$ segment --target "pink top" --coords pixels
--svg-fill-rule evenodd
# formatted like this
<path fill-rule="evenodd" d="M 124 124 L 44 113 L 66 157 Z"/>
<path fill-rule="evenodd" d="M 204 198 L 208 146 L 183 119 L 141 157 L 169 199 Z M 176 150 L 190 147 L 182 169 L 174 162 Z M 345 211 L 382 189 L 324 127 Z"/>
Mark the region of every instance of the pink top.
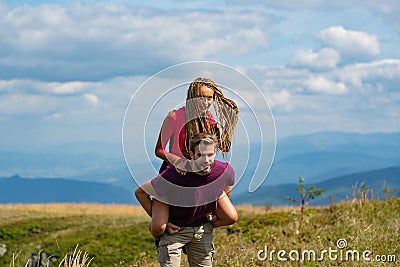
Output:
<path fill-rule="evenodd" d="M 164 150 L 168 142 L 170 143 L 169 148 L 169 152 L 180 157 L 188 157 L 189 154 L 185 147 L 185 134 L 186 136 L 185 128 L 186 118 L 185 109 L 185 105 L 177 110 L 175 112 L 171 117 L 168 123 L 161 140 L 162 150 Z M 216 126 L 216 121 L 215 121 L 211 112 L 208 112 L 210 123 L 212 128 Z"/>

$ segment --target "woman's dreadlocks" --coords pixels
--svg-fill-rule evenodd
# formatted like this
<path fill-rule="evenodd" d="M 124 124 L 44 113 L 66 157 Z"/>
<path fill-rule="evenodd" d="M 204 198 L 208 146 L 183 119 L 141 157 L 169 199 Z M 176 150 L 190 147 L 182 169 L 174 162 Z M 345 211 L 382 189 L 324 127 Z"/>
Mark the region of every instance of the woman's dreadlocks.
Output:
<path fill-rule="evenodd" d="M 229 151 L 235 129 L 238 119 L 239 110 L 235 102 L 225 97 L 220 89 L 212 80 L 205 78 L 197 78 L 191 83 L 187 92 L 186 105 L 186 130 L 185 145 L 188 151 L 190 137 L 201 132 L 216 133 L 218 140 L 218 146 L 224 157 L 226 152 Z M 213 104 L 216 116 L 218 131 L 212 131 L 208 115 L 201 115 L 200 112 L 199 101 L 195 101 L 194 98 L 201 97 L 200 93 L 200 89 L 203 84 L 214 91 L 213 100 L 214 100 Z"/>

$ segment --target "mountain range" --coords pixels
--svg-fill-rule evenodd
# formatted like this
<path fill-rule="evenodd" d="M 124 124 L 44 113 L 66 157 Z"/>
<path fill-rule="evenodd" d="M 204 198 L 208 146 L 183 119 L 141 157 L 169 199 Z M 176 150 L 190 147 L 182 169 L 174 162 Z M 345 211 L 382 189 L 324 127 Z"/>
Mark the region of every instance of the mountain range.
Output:
<path fill-rule="evenodd" d="M 400 197 L 400 166 L 392 167 L 364 172 L 355 173 L 332 178 L 316 183 L 311 183 L 304 178 L 305 188 L 309 188 L 311 185 L 315 186 L 316 190 L 321 189 L 325 190 L 321 196 L 314 199 L 308 204 L 315 205 L 328 205 L 334 202 L 339 202 L 357 199 L 362 190 L 368 192 L 367 197 L 371 198 L 384 199 L 386 196 L 384 189 L 391 190 L 387 193 L 392 197 Z M 300 201 L 300 195 L 297 189 L 300 185 L 297 183 L 288 183 L 290 184 L 265 185 L 252 193 L 245 192 L 237 194 L 233 191 L 231 198 L 234 204 L 251 204 L 255 206 L 267 206 L 265 205 L 280 206 L 291 205 L 292 203 L 284 198 L 287 197 Z M 364 184 L 365 189 L 362 188 Z"/>
<path fill-rule="evenodd" d="M 23 178 L 16 175 L 8 178 L 0 178 L 0 203 L 4 204 L 9 203 L 97 203 L 130 204 L 135 203 L 133 192 L 127 190 L 122 188 L 103 183 L 71 180 L 60 178 Z"/>
<path fill-rule="evenodd" d="M 372 172 L 400 165 L 400 133 L 372 133 L 368 134 L 335 132 L 320 132 L 309 134 L 286 137 L 277 140 L 275 156 L 272 166 L 262 185 L 253 195 L 257 195 L 267 189 L 277 191 L 282 187 L 296 186 L 298 177 L 304 177 L 306 183 L 325 186 L 322 182 L 353 174 Z M 19 178 L 25 182 L 42 184 L 36 190 L 44 189 L 43 183 L 52 181 L 54 186 L 59 181 L 73 181 L 77 183 L 69 190 L 72 195 L 74 191 L 89 194 L 89 187 L 98 188 L 99 192 L 120 192 L 114 194 L 115 202 L 129 203 L 132 199 L 132 192 L 140 183 L 138 177 L 143 181 L 154 177 L 161 162 L 157 157 L 151 159 L 154 168 L 146 168 L 142 162 L 137 162 L 134 167 L 134 180 L 125 163 L 120 142 L 116 144 L 97 142 L 81 144 L 68 144 L 45 148 L 38 151 L 0 151 L 0 177 L 7 177 L 8 181 L 18 180 L 18 176 L 8 178 L 17 174 L 25 178 Z M 248 194 L 248 187 L 257 162 L 253 160 L 247 163 L 246 171 L 242 176 L 237 171 L 236 184 L 234 188 L 235 201 L 242 203 L 247 199 L 251 202 L 258 205 L 264 205 Z M 4 203 L 9 200 L 3 198 L 6 194 L 12 200 L 11 190 L 4 193 L 5 184 L 0 184 L 0 200 Z M 239 154 L 246 150 L 238 145 L 234 151 Z M 251 144 L 255 151 L 259 151 L 262 144 Z M 32 197 L 31 201 L 40 200 L 44 197 L 37 193 L 36 197 Z M 76 198 L 77 202 L 89 201 L 82 196 L 82 200 Z M 46 199 L 64 201 L 54 195 L 54 199 Z M 117 198 L 127 193 L 129 197 Z M 284 204 L 279 201 L 275 202 L 271 200 L 271 203 Z M 101 201 L 94 198 L 90 198 L 94 201 Z M 85 190 L 77 190 L 80 186 Z M 337 195 L 340 200 L 344 196 Z M 258 164 L 270 164 L 261 162 Z"/>
<path fill-rule="evenodd" d="M 6 177 L 0 178 L 0 203 L 84 203 L 139 204 L 135 199 L 132 191 L 119 187 L 103 183 L 83 181 L 71 180 L 60 178 L 24 178 L 16 175 L 11 177 Z M 327 205 L 333 202 L 339 202 L 347 200 L 352 200 L 358 197 L 364 184 L 370 198 L 385 198 L 384 188 L 390 190 L 392 196 L 400 197 L 400 166 L 393 167 L 364 172 L 357 173 L 331 178 L 315 184 L 316 189 L 324 189 L 325 191 L 322 196 L 315 199 L 309 204 L 316 205 Z M 239 193 L 234 190 L 231 199 L 234 204 L 250 204 L 256 206 L 263 206 L 267 205 L 278 206 L 283 206 L 292 204 L 283 198 L 288 197 L 299 200 L 299 192 L 295 189 L 300 186 L 294 182 L 289 184 L 265 185 L 252 193 L 247 192 L 243 193 Z M 306 188 L 311 185 L 305 178 L 305 184 Z"/>

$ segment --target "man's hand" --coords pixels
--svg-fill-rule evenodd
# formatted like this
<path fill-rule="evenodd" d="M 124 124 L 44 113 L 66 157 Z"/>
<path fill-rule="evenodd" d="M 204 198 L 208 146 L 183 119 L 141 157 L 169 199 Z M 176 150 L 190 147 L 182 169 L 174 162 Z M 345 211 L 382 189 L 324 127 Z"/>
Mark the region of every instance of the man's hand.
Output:
<path fill-rule="evenodd" d="M 177 233 L 181 229 L 180 227 L 173 224 L 169 222 L 168 222 L 166 230 L 168 233 L 172 235 Z"/>

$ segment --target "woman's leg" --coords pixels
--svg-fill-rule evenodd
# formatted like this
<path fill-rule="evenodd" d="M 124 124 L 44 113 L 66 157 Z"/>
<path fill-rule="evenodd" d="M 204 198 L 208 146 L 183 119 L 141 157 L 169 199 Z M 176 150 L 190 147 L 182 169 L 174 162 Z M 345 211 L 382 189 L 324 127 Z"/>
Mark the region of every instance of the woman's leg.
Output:
<path fill-rule="evenodd" d="M 152 234 L 156 239 L 165 232 L 167 225 L 169 217 L 169 207 L 168 205 L 157 200 L 153 198 L 152 203 L 152 218 L 151 223 L 149 227 Z"/>
<path fill-rule="evenodd" d="M 216 212 L 217 220 L 213 221 L 212 223 L 215 229 L 217 227 L 230 225 L 235 223 L 238 219 L 238 215 L 236 210 L 229 198 L 225 193 L 224 196 L 219 199 L 218 198 Z"/>

